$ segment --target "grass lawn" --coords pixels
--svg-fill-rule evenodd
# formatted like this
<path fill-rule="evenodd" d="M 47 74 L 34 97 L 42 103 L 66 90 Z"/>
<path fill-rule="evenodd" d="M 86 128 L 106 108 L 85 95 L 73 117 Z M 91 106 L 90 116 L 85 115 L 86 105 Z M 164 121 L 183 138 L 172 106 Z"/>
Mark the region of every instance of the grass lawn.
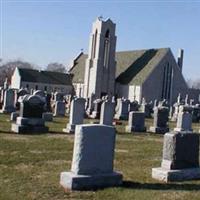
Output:
<path fill-rule="evenodd" d="M 10 128 L 9 115 L 0 114 L 0 200 L 46 200 L 81 199 L 118 200 L 116 199 L 129 200 L 135 199 L 144 200 L 156 200 L 160 199 L 171 200 L 186 200 L 190 199 L 195 200 L 200 200 L 200 181 L 191 181 L 167 184 L 151 179 L 151 171 L 152 167 L 159 167 L 161 163 L 162 152 L 163 136 L 150 134 L 146 133 L 142 134 L 132 135 L 124 132 L 126 122 L 117 127 L 117 136 L 115 154 L 115 170 L 123 172 L 124 182 L 121 187 L 111 188 L 101 190 L 86 192 L 71 192 L 65 193 L 59 184 L 59 176 L 61 171 L 69 171 L 71 165 L 73 146 L 73 142 L 74 136 L 63 134 L 62 129 L 66 126 L 67 118 L 54 118 L 54 122 L 47 124 L 51 130 L 48 134 L 28 135 L 19 135 L 10 132 Z M 193 124 L 193 128 L 196 130 L 200 129 L 200 124 Z M 147 128 L 152 124 L 152 120 L 146 120 Z M 175 126 L 171 122 L 170 127 Z"/>

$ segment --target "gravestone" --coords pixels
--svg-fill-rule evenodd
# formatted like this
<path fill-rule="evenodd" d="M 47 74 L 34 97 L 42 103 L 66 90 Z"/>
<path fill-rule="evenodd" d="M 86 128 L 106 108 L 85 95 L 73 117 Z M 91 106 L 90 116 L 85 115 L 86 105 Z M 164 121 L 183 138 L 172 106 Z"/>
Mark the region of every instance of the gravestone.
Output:
<path fill-rule="evenodd" d="M 55 92 L 54 95 L 54 101 L 63 101 L 64 97 L 64 94 L 59 92 Z"/>
<path fill-rule="evenodd" d="M 97 188 L 101 187 L 105 187 L 116 186 L 122 184 L 122 174 L 113 171 L 114 150 L 115 146 L 115 128 L 110 126 L 102 125 L 90 125 L 86 124 L 84 125 L 77 125 L 75 133 L 73 156 L 71 170 L 70 172 L 62 172 L 60 176 L 60 183 L 62 187 L 66 190 L 88 190 Z"/>
<path fill-rule="evenodd" d="M 15 111 L 16 110 L 15 107 L 15 95 L 14 90 L 10 89 L 6 89 L 8 90 L 5 90 L 4 95 L 3 105 L 2 108 L 1 113 L 11 113 Z"/>
<path fill-rule="evenodd" d="M 16 122 L 17 117 L 19 117 L 19 112 L 12 112 L 10 118 L 11 123 L 12 122 Z"/>
<path fill-rule="evenodd" d="M 177 123 L 176 128 L 174 128 L 174 131 L 185 131 L 189 132 L 190 130 L 192 133 L 192 107 L 188 106 L 180 106 L 179 111 Z"/>
<path fill-rule="evenodd" d="M 146 131 L 145 122 L 145 113 L 143 112 L 137 111 L 133 111 L 129 113 L 128 127 L 127 125 L 126 128 L 126 132 L 144 132 Z"/>
<path fill-rule="evenodd" d="M 45 126 L 43 118 L 42 120 L 42 115 L 44 111 L 44 106 L 45 102 L 44 101 L 40 96 L 36 95 L 25 95 L 22 102 L 21 101 L 20 110 L 20 115 L 21 116 L 17 117 L 16 123 L 13 123 L 11 127 L 11 129 L 13 132 L 20 133 L 39 133 L 48 132 L 48 128 L 46 127 Z"/>
<path fill-rule="evenodd" d="M 100 122 L 100 124 L 109 125 L 107 126 L 112 126 L 113 119 L 115 110 L 115 102 L 112 102 L 107 100 L 103 102 L 101 106 Z"/>
<path fill-rule="evenodd" d="M 56 101 L 55 103 L 54 116 L 65 116 L 66 111 L 65 104 L 64 102 L 60 101 Z"/>
<path fill-rule="evenodd" d="M 130 101 L 126 99 L 117 99 L 116 113 L 114 117 L 115 119 L 122 120 L 126 120 L 128 119 L 129 107 Z"/>
<path fill-rule="evenodd" d="M 19 110 L 20 108 L 20 102 L 23 97 L 24 96 L 30 93 L 25 89 L 21 88 L 23 89 L 21 89 L 17 92 L 17 96 L 16 109 Z"/>
<path fill-rule="evenodd" d="M 70 108 L 70 112 L 69 123 L 68 123 L 66 128 L 62 130 L 64 131 L 62 132 L 73 133 L 75 132 L 76 125 L 81 124 L 83 123 L 85 112 L 85 99 L 83 98 L 76 98 L 72 100 Z"/>
<path fill-rule="evenodd" d="M 151 126 L 149 132 L 161 134 L 163 134 L 169 131 L 168 122 L 169 111 L 168 107 L 155 107 L 154 110 L 154 117 L 153 126 Z"/>
<path fill-rule="evenodd" d="M 51 96 L 52 98 L 51 94 L 46 94 L 45 100 L 46 98 L 45 110 L 48 112 L 52 112 L 51 103 Z"/>
<path fill-rule="evenodd" d="M 172 181 L 181 181 L 195 179 L 200 179 L 199 156 L 199 135 L 195 133 L 187 132 L 171 132 L 164 135 L 163 156 L 161 167 L 152 169 L 152 177 L 161 181 L 169 182 Z"/>
<path fill-rule="evenodd" d="M 33 95 L 37 95 L 43 98 L 45 98 L 45 92 L 41 90 L 37 90 L 33 92 Z"/>
<path fill-rule="evenodd" d="M 45 122 L 52 122 L 53 120 L 53 113 L 49 112 L 44 112 L 42 116 L 42 118 L 43 118 Z"/>
<path fill-rule="evenodd" d="M 139 106 L 138 101 L 132 101 L 134 102 L 130 102 L 129 107 L 129 112 L 136 111 L 140 110 L 139 109 Z"/>
<path fill-rule="evenodd" d="M 97 99 L 93 102 L 94 104 L 94 110 L 93 110 L 91 115 L 89 116 L 94 119 L 99 119 L 101 110 L 101 106 L 103 101 L 101 99 Z"/>

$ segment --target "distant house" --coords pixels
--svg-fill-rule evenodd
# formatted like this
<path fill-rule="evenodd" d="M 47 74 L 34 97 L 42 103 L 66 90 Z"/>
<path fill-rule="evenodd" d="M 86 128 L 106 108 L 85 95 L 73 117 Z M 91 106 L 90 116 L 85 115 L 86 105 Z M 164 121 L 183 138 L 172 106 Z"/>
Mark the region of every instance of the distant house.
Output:
<path fill-rule="evenodd" d="M 30 69 L 20 68 L 16 68 L 12 76 L 11 81 L 11 88 L 15 89 L 26 88 L 29 90 L 33 89 L 45 91 L 50 93 L 55 91 L 62 92 L 68 94 L 72 93 L 73 89 L 72 80 L 73 76 L 72 74 L 58 73 L 60 72 L 43 71 Z"/>

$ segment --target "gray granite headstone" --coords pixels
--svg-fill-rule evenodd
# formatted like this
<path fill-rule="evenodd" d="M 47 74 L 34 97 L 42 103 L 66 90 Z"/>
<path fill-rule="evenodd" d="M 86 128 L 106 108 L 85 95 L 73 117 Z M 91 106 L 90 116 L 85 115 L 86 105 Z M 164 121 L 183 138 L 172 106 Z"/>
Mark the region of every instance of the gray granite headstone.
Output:
<path fill-rule="evenodd" d="M 103 102 L 101 106 L 100 122 L 100 124 L 102 124 L 112 126 L 113 120 L 115 109 L 115 103 L 107 100 Z"/>
<path fill-rule="evenodd" d="M 114 150 L 115 146 L 115 128 L 110 126 L 102 125 L 77 125 L 76 128 L 74 144 L 73 156 L 71 170 L 70 172 L 62 172 L 60 178 L 60 183 L 65 189 L 78 190 L 86 190 L 101 187 L 115 186 L 122 183 L 122 175 L 119 173 L 113 171 Z"/>
<path fill-rule="evenodd" d="M 70 112 L 69 123 L 67 125 L 66 129 L 63 129 L 64 132 L 73 133 L 75 132 L 75 129 L 76 125 L 81 124 L 83 123 L 85 112 L 85 99 L 83 98 L 76 98 L 72 100 L 70 108 Z"/>
<path fill-rule="evenodd" d="M 154 117 L 153 126 L 151 126 L 149 131 L 153 133 L 156 133 L 163 134 L 169 131 L 168 122 L 169 111 L 168 107 L 155 107 L 154 110 Z"/>
<path fill-rule="evenodd" d="M 129 132 L 144 132 L 146 131 L 145 122 L 145 113 L 143 112 L 137 111 L 133 111 L 129 113 L 129 114 L 128 126 L 126 126 L 126 131 Z"/>
<path fill-rule="evenodd" d="M 199 156 L 199 134 L 188 132 L 172 132 L 164 134 L 163 156 L 161 167 L 152 169 L 152 177 L 159 180 L 167 182 L 172 181 L 180 181 L 196 179 L 200 179 Z"/>

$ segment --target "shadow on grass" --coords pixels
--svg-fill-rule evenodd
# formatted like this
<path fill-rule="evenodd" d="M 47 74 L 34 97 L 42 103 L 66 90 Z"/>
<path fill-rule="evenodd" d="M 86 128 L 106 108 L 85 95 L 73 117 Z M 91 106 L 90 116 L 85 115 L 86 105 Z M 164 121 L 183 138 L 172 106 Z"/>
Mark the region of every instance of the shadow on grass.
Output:
<path fill-rule="evenodd" d="M 122 185 L 118 187 L 130 189 L 139 189 L 144 190 L 142 189 L 151 190 L 178 190 L 193 191 L 200 190 L 200 185 L 198 184 L 194 184 L 178 183 L 180 184 L 172 183 L 143 183 L 128 181 L 124 181 Z"/>

